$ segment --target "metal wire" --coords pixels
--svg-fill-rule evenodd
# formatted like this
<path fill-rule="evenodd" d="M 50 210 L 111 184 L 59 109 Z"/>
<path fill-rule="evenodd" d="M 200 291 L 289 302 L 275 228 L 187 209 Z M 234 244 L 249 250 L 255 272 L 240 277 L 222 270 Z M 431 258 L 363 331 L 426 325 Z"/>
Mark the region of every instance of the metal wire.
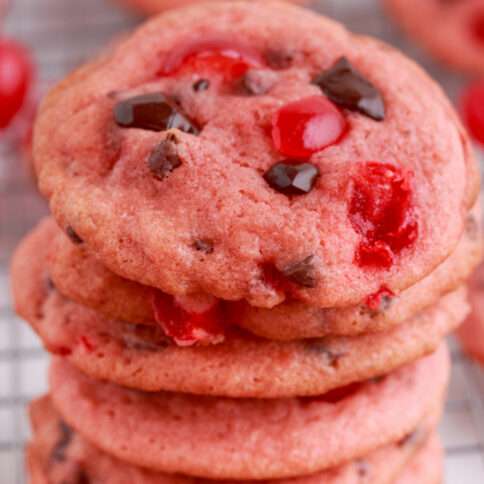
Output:
<path fill-rule="evenodd" d="M 3 138 L 0 142 L 0 484 L 23 484 L 26 480 L 24 472 L 23 447 L 29 433 L 25 409 L 27 402 L 46 389 L 45 373 L 47 358 L 38 340 L 27 326 L 14 315 L 9 295 L 8 262 L 18 241 L 48 210 L 36 191 L 28 168 L 10 141 Z M 10 7 L 5 26 L 7 33 L 31 47 L 38 65 L 40 85 L 44 88 L 99 50 L 116 35 L 135 25 L 137 20 L 102 0 L 15 0 Z M 446 479 L 449 484 L 482 484 L 484 480 L 484 371 L 466 359 L 453 344 L 454 373 L 441 431 L 447 452 Z M 454 98 L 462 83 L 461 79 L 433 63 L 400 35 L 398 31 L 384 15 L 375 0 L 323 0 L 318 9 L 346 23 L 352 30 L 377 36 L 399 46 L 422 63 L 444 86 Z"/>

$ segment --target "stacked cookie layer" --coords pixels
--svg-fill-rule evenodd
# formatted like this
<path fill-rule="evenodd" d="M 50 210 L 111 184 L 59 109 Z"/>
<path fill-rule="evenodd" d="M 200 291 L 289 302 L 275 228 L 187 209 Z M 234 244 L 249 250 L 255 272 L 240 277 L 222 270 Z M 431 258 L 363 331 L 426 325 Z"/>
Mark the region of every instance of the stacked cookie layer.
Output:
<path fill-rule="evenodd" d="M 112 51 L 76 72 L 46 96 L 35 132 L 35 161 L 42 192 L 49 199 L 53 217 L 42 222 L 20 245 L 13 264 L 13 283 L 18 312 L 31 324 L 53 355 L 49 395 L 31 407 L 35 437 L 28 451 L 32 482 L 203 482 L 209 480 L 339 483 L 438 482 L 440 456 L 434 430 L 440 417 L 448 376 L 448 356 L 441 340 L 465 318 L 467 307 L 463 282 L 480 258 L 477 169 L 466 136 L 442 92 L 412 63 L 380 42 L 351 35 L 339 25 L 293 6 L 272 2 L 210 3 L 156 17 Z"/>

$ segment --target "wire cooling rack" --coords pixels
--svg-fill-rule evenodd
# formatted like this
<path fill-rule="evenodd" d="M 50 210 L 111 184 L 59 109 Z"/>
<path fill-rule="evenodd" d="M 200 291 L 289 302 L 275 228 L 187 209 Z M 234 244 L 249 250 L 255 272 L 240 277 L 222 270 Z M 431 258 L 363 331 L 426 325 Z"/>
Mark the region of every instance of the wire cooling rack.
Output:
<path fill-rule="evenodd" d="M 45 204 L 37 194 L 26 164 L 8 140 L 0 138 L 0 484 L 22 484 L 26 482 L 23 466 L 23 447 L 29 433 L 25 410 L 27 402 L 45 390 L 47 358 L 38 341 L 29 328 L 14 315 L 9 294 L 8 265 L 13 249 L 20 239 L 47 211 Z M 80 63 L 94 54 L 115 36 L 136 24 L 138 20 L 102 0 L 13 0 L 5 26 L 6 31 L 31 47 L 39 68 L 39 85 L 44 89 Z M 466 359 L 459 351 L 456 345 L 452 344 L 454 364 L 453 377 L 441 433 L 447 450 L 446 469 L 446 483 L 451 484 L 484 484 L 484 371 Z M 461 88 L 462 80 L 434 64 L 400 35 L 398 31 L 385 16 L 375 0 L 324 0 L 316 8 L 346 23 L 352 30 L 377 36 L 399 46 L 422 63 L 444 86 L 453 99 Z"/>

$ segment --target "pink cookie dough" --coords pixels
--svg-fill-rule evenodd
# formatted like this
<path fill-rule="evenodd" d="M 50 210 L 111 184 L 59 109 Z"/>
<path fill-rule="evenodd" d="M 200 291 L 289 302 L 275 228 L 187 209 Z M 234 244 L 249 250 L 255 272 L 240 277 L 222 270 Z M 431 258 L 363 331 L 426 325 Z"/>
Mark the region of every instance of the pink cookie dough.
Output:
<path fill-rule="evenodd" d="M 105 318 L 97 312 L 65 298 L 53 286 L 46 268 L 46 255 L 48 244 L 39 244 L 35 234 L 26 239 L 19 247 L 12 264 L 13 293 L 17 312 L 29 322 L 41 338 L 46 348 L 52 353 L 62 355 L 74 365 L 93 377 L 108 380 L 126 386 L 147 391 L 163 390 L 236 397 L 289 397 L 297 395 L 316 395 L 353 382 L 380 376 L 435 350 L 445 336 L 458 326 L 468 313 L 465 290 L 461 288 L 443 297 L 438 304 L 414 316 L 404 323 L 384 332 L 363 334 L 356 336 L 329 336 L 324 338 L 285 342 L 271 341 L 253 336 L 234 327 L 227 335 L 225 342 L 215 345 L 196 345 L 189 347 L 177 347 L 157 325 L 137 325 Z"/>
<path fill-rule="evenodd" d="M 366 455 L 373 450 L 404 438 L 441 408 L 449 374 L 447 347 L 442 347 L 433 355 L 418 361 L 379 380 L 368 381 L 339 394 L 307 399 L 302 398 L 277 400 L 229 399 L 168 393 L 148 394 L 92 380 L 60 359 L 54 359 L 50 373 L 50 396 L 63 419 L 83 436 L 109 454 L 129 463 L 165 473 L 177 473 L 213 479 L 272 479 L 309 475 Z"/>
<path fill-rule="evenodd" d="M 262 2 L 215 2 L 168 12 L 149 21 L 107 55 L 68 77 L 43 100 L 35 130 L 34 157 L 41 188 L 59 225 L 85 243 L 86 249 L 116 274 L 178 296 L 206 293 L 227 300 L 246 300 L 253 306 L 271 308 L 289 298 L 323 308 L 357 305 L 387 286 L 397 294 L 427 276 L 454 251 L 463 234 L 468 213 L 477 196 L 479 176 L 466 133 L 441 89 L 414 63 L 379 41 L 350 34 L 340 25 L 300 7 L 270 0 Z M 347 71 L 352 89 L 358 89 L 359 104 L 341 94 L 330 79 Z M 148 121 L 151 112 L 171 114 Z M 295 177 L 286 192 L 284 177 Z"/>
<path fill-rule="evenodd" d="M 63 421 L 47 396 L 33 402 L 30 407 L 30 416 L 34 436 L 28 447 L 27 454 L 27 465 L 30 472 L 31 484 L 56 484 L 62 482 L 79 482 L 75 479 L 87 478 L 90 482 L 112 484 L 216 484 L 213 481 L 172 474 L 164 474 L 128 464 L 101 451 L 83 438 Z M 421 426 L 404 440 L 385 446 L 370 453 L 362 459 L 355 460 L 310 476 L 288 479 L 261 481 L 273 484 L 389 484 L 404 471 L 404 467 L 408 464 L 413 468 L 413 463 L 429 444 L 427 440 L 436 438 L 430 434 L 434 430 L 430 421 L 425 425 Z M 221 484 L 242 484 L 243 481 L 225 481 L 215 481 Z"/>
<path fill-rule="evenodd" d="M 247 304 L 213 300 L 215 304 L 222 304 L 226 314 L 225 326 L 239 325 L 254 334 L 268 339 L 285 341 L 310 338 L 316 338 L 332 335 L 356 335 L 366 332 L 377 332 L 387 330 L 409 319 L 438 301 L 441 297 L 462 285 L 482 258 L 482 230 L 480 226 L 480 211 L 476 206 L 466 222 L 466 229 L 455 251 L 431 274 L 404 291 L 384 297 L 370 306 L 369 302 L 344 308 L 324 309 L 293 301 L 285 302 L 271 309 L 256 308 Z M 154 289 L 120 277 L 110 271 L 85 250 L 84 244 L 75 244 L 58 228 L 54 221 L 49 219 L 42 222 L 30 235 L 32 254 L 40 254 L 43 248 L 48 248 L 46 269 L 55 287 L 67 298 L 92 309 L 109 319 L 144 324 L 156 324 L 153 305 Z"/>

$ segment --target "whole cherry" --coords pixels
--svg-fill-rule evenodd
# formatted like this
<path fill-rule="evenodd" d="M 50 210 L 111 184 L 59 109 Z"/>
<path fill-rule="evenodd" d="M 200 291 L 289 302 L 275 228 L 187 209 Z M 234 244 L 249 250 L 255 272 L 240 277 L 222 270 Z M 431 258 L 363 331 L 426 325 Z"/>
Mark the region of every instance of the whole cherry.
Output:
<path fill-rule="evenodd" d="M 465 124 L 473 138 L 484 145 L 484 81 L 476 81 L 465 90 L 461 98 L 461 110 L 463 119 Z"/>
<path fill-rule="evenodd" d="M 33 75 L 33 68 L 30 56 L 26 48 L 14 40 L 0 37 L 0 130 L 8 127 L 12 120 L 21 109 L 26 99 Z"/>

